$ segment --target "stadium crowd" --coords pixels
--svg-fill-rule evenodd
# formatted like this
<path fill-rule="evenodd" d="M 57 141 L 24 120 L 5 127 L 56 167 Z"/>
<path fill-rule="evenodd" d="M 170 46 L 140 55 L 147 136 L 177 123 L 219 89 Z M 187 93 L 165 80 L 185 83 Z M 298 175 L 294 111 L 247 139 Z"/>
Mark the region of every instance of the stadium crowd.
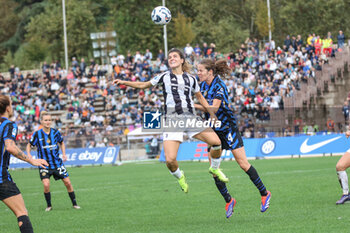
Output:
<path fill-rule="evenodd" d="M 30 135 L 40 127 L 39 120 L 39 115 L 42 110 L 61 112 L 55 118 L 54 127 L 60 128 L 64 135 L 74 137 L 76 146 L 90 147 L 105 146 L 112 143 L 109 138 L 117 138 L 119 144 L 122 137 L 135 128 L 140 126 L 143 112 L 161 107 L 162 92 L 157 86 L 146 90 L 134 90 L 125 86 L 116 87 L 110 84 L 114 78 L 132 81 L 148 81 L 151 77 L 168 69 L 164 52 L 160 49 L 156 57 L 147 49 L 143 55 L 139 50 L 134 55 L 129 52 L 126 56 L 120 54 L 111 58 L 110 64 L 100 65 L 92 58 L 88 63 L 81 57 L 80 62 L 73 56 L 68 74 L 63 70 L 59 60 L 50 64 L 43 62 L 40 72 L 34 72 L 23 75 L 21 70 L 12 65 L 9 70 L 10 75 L 8 79 L 0 74 L 0 80 L 1 92 L 12 96 L 15 112 L 16 122 L 19 127 L 18 139 L 23 142 L 29 139 Z M 322 65 L 328 62 L 329 57 L 335 56 L 336 49 L 333 45 L 332 36 L 329 32 L 322 41 L 318 35 L 311 34 L 304 40 L 299 36 L 287 36 L 282 46 L 276 46 L 274 40 L 263 44 L 256 39 L 247 38 L 238 51 L 225 54 L 217 51 L 214 43 L 193 46 L 189 44 L 184 48 L 184 52 L 189 62 L 195 67 L 202 58 L 207 57 L 214 59 L 226 58 L 232 70 L 231 76 L 225 78 L 230 97 L 231 107 L 237 115 L 242 135 L 247 138 L 254 137 L 265 137 L 266 131 L 263 126 L 255 127 L 254 123 L 261 123 L 270 120 L 270 111 L 283 109 L 283 97 L 293 96 L 300 88 L 300 83 L 311 79 L 316 83 L 315 70 L 322 70 Z M 340 30 L 337 40 L 339 49 L 344 46 L 345 37 Z M 96 106 L 97 101 L 101 107 Z"/>

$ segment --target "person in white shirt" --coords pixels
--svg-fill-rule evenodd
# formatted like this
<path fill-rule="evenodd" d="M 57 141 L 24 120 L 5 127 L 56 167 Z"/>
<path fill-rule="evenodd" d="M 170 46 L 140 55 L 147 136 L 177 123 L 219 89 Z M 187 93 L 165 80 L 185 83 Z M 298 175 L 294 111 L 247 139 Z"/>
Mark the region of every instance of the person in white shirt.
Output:
<path fill-rule="evenodd" d="M 149 49 L 146 49 L 145 58 L 147 60 L 150 64 L 150 62 L 153 58 L 153 56 L 152 51 L 151 53 Z"/>
<path fill-rule="evenodd" d="M 119 54 L 117 57 L 117 63 L 119 66 L 123 66 L 125 58 L 126 57 L 122 54 Z"/>
<path fill-rule="evenodd" d="M 189 45 L 191 44 L 186 44 L 186 47 L 184 48 L 184 52 L 186 56 L 186 57 L 190 57 L 194 51 L 192 46 Z"/>
<path fill-rule="evenodd" d="M 112 56 L 111 60 L 110 58 L 112 67 L 114 70 L 114 68 L 117 64 L 117 60 L 116 56 Z"/>

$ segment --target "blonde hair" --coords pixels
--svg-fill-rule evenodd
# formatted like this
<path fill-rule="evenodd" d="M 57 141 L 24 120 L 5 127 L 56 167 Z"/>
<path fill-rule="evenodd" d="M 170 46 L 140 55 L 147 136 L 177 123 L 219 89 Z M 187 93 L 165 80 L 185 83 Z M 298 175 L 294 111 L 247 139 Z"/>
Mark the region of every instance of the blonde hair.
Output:
<path fill-rule="evenodd" d="M 51 116 L 51 114 L 50 113 L 46 111 L 42 111 L 40 115 L 40 120 L 43 120 L 43 117 L 46 116 Z"/>

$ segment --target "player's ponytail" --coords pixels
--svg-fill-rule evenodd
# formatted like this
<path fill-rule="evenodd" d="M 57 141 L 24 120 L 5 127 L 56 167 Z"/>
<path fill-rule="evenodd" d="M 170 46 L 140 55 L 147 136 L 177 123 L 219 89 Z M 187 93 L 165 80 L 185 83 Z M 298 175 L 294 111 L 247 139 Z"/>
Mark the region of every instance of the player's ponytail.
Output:
<path fill-rule="evenodd" d="M 223 79 L 227 74 L 228 76 L 231 72 L 231 70 L 229 66 L 228 67 L 227 62 L 225 59 L 221 59 L 217 61 L 216 60 L 215 67 L 215 75 L 220 75 Z"/>
<path fill-rule="evenodd" d="M 5 113 L 6 111 L 7 106 L 11 105 L 10 104 L 10 98 L 8 96 L 4 95 L 0 95 L 0 113 L 1 115 Z"/>
<path fill-rule="evenodd" d="M 211 59 L 208 58 L 201 60 L 199 64 L 203 65 L 208 71 L 212 70 L 213 72 L 214 77 L 218 75 L 220 75 L 223 79 L 226 75 L 230 74 L 231 70 L 228 66 L 226 61 L 225 59 L 221 59 L 215 62 Z"/>
<path fill-rule="evenodd" d="M 184 62 L 182 64 L 182 71 L 185 72 L 189 73 L 190 72 L 192 67 L 186 60 L 184 55 L 182 51 L 176 48 L 172 48 L 168 53 L 168 55 L 171 53 L 176 52 L 180 57 L 180 58 L 184 60 Z"/>

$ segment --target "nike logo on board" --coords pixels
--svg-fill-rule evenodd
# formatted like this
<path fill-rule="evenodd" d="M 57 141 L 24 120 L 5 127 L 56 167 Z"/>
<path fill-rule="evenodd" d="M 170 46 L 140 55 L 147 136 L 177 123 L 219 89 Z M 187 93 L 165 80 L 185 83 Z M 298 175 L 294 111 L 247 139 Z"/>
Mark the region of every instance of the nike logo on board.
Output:
<path fill-rule="evenodd" d="M 300 152 L 303 153 L 308 153 L 319 148 L 336 140 L 342 137 L 340 136 L 324 141 L 311 145 L 307 145 L 307 143 L 309 139 L 308 137 L 302 144 L 300 148 Z"/>

